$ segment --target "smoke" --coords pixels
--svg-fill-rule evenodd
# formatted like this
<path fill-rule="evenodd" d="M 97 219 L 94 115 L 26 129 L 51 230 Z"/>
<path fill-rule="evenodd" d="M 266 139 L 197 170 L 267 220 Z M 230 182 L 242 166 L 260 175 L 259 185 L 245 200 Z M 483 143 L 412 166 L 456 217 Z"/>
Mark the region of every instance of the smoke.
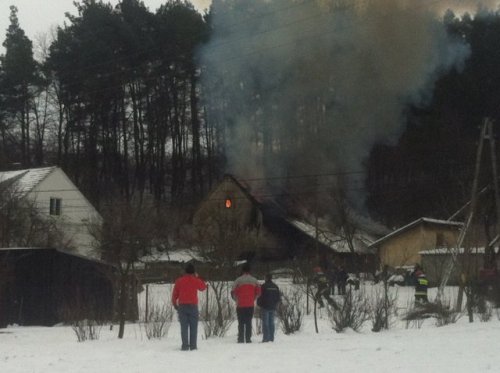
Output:
<path fill-rule="evenodd" d="M 374 143 L 395 140 L 401 131 L 404 111 L 408 104 L 420 105 L 429 100 L 436 79 L 447 70 L 461 67 L 469 53 L 468 47 L 458 40 L 450 39 L 433 6 L 437 1 L 391 0 L 296 0 L 221 0 L 213 2 L 212 39 L 199 53 L 205 70 L 203 76 L 212 120 L 218 120 L 225 128 L 228 163 L 228 171 L 242 177 L 262 177 L 360 171 Z"/>

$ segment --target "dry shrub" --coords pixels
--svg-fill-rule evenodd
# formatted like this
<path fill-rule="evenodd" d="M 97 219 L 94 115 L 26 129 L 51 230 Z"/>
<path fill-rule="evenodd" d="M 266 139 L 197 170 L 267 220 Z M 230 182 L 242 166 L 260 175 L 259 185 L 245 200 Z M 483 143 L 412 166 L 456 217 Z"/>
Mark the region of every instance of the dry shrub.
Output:
<path fill-rule="evenodd" d="M 383 329 L 389 329 L 391 322 L 391 318 L 395 315 L 396 311 L 397 294 L 389 294 L 387 287 L 385 287 L 381 290 L 377 290 L 371 304 L 370 311 L 370 316 L 372 323 L 372 331 L 377 332 Z"/>
<path fill-rule="evenodd" d="M 61 307 L 61 308 L 58 312 L 60 316 L 65 323 L 70 325 L 76 336 L 79 343 L 88 340 L 98 340 L 100 336 L 100 332 L 104 323 L 97 313 L 93 312 L 96 308 L 89 304 L 84 307 L 79 304 L 73 304 L 67 303 Z M 89 314 L 91 318 L 89 319 Z"/>
<path fill-rule="evenodd" d="M 88 340 L 98 340 L 100 336 L 100 333 L 102 326 L 98 321 L 94 320 L 78 320 L 76 321 L 72 321 L 71 324 L 72 329 L 75 333 L 77 337 L 78 342 L 82 342 Z"/>
<path fill-rule="evenodd" d="M 282 298 L 281 303 L 277 309 L 277 314 L 280 320 L 280 323 L 283 333 L 287 335 L 292 334 L 300 330 L 301 328 L 304 315 L 303 298 L 303 293 L 301 289 L 297 288 L 291 290 L 287 290 L 282 293 Z"/>
<path fill-rule="evenodd" d="M 235 319 L 235 313 L 234 306 L 229 299 L 230 285 L 226 282 L 220 282 L 216 283 L 210 283 L 210 288 L 211 290 L 208 303 L 205 300 L 202 306 L 201 319 L 204 329 L 205 338 L 214 337 L 224 337 Z"/>
<path fill-rule="evenodd" d="M 148 309 L 145 319 L 140 324 L 141 328 L 144 330 L 145 334 L 148 339 L 161 339 L 167 335 L 172 322 L 173 316 L 173 312 L 172 307 L 165 305 L 152 304 Z"/>
<path fill-rule="evenodd" d="M 427 302 L 429 303 L 420 304 L 410 309 L 404 318 L 404 320 L 408 321 L 421 320 L 428 318 L 436 318 L 436 325 L 438 327 L 454 323 L 460 318 L 462 314 L 453 310 L 448 303 L 444 302 L 435 303 L 431 302 Z"/>
<path fill-rule="evenodd" d="M 370 305 L 363 292 L 361 291 L 354 291 L 348 289 L 345 296 L 337 309 L 329 309 L 329 318 L 332 325 L 333 329 L 339 333 L 343 331 L 348 327 L 357 332 L 370 317 Z"/>
<path fill-rule="evenodd" d="M 491 320 L 493 313 L 493 308 L 492 304 L 483 298 L 481 298 L 481 301 L 476 304 L 475 310 L 478 314 L 479 316 L 479 320 L 482 322 L 487 322 Z"/>

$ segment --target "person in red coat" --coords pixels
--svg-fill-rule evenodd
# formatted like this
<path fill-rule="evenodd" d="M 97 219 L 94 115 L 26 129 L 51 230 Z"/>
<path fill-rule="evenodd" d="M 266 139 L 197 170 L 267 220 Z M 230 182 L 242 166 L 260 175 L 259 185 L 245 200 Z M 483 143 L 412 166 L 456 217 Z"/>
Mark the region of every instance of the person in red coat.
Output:
<path fill-rule="evenodd" d="M 177 310 L 179 318 L 181 329 L 182 350 L 197 350 L 197 333 L 199 313 L 198 308 L 198 291 L 204 291 L 207 287 L 206 283 L 195 274 L 195 269 L 193 264 L 188 264 L 185 269 L 185 274 L 177 279 L 174 286 L 172 294 L 172 301 L 173 307 Z"/>
<path fill-rule="evenodd" d="M 231 293 L 232 298 L 237 302 L 238 335 L 237 343 L 247 342 L 245 343 L 251 343 L 252 327 L 252 321 L 254 310 L 255 301 L 259 296 L 261 292 L 261 289 L 257 279 L 250 274 L 250 265 L 246 262 L 242 268 L 242 275 L 236 279 L 233 285 Z"/>

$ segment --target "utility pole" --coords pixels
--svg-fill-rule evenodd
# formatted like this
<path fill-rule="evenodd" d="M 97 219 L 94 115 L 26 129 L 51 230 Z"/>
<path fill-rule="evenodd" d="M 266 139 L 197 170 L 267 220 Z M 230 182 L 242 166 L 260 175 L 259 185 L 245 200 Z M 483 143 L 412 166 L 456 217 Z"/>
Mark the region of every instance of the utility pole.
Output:
<path fill-rule="evenodd" d="M 488 119 L 488 128 L 487 137 L 490 143 L 490 149 L 492 172 L 494 192 L 495 196 L 496 218 L 496 231 L 495 238 L 500 232 L 500 199 L 498 177 L 497 166 L 497 162 L 495 140 L 493 130 L 493 125 L 492 121 Z M 485 251 L 485 269 L 487 266 L 490 270 L 494 266 L 495 258 L 495 253 L 493 245 L 488 244 L 486 248 L 488 252 Z"/>
<path fill-rule="evenodd" d="M 484 140 L 486 136 L 489 120 L 486 119 L 481 130 L 480 138 L 476 156 L 475 171 L 472 188 L 470 205 L 469 208 L 469 213 L 466 221 L 460 232 L 457 242 L 456 248 L 451 251 L 451 258 L 447 261 L 442 280 L 439 287 L 436 299 L 437 304 L 441 302 L 444 290 L 449 280 L 451 274 L 456 264 L 458 256 L 463 244 L 465 237 L 473 219 L 475 213 L 477 201 L 477 190 L 481 164 L 481 160 L 484 144 Z M 457 300 L 457 305 L 461 304 L 461 296 L 463 293 L 462 287 Z M 464 249 L 464 255 L 466 254 L 465 251 L 469 251 Z"/>

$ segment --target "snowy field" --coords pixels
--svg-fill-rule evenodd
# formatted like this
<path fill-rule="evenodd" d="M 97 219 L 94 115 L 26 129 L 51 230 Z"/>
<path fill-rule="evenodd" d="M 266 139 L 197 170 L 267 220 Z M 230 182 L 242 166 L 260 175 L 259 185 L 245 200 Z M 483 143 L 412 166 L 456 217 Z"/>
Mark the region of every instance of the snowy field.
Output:
<path fill-rule="evenodd" d="M 396 321 L 392 329 L 378 333 L 370 332 L 370 321 L 360 333 L 349 331 L 339 334 L 333 331 L 324 311 L 320 314 L 319 335 L 315 333 L 312 316 L 306 316 L 302 330 L 297 334 L 286 336 L 278 328 L 275 343 L 258 343 L 261 335 L 253 336 L 253 344 L 236 344 L 236 322 L 225 337 L 205 340 L 201 323 L 197 351 L 180 351 L 179 324 L 174 320 L 166 338 L 161 340 L 147 340 L 143 331 L 137 324 L 127 324 L 125 339 L 117 340 L 117 327 L 110 331 L 108 325 L 102 329 L 99 340 L 78 343 L 72 328 L 67 326 L 45 327 L 11 327 L 0 330 L 0 373 L 21 373 L 104 372 L 108 373 L 147 372 L 215 372 L 219 373 L 248 372 L 410 372 L 500 372 L 499 340 L 500 332 L 500 322 L 494 309 L 492 320 L 484 323 L 477 321 L 470 325 L 464 316 L 455 324 L 436 328 L 434 319 L 426 319 L 419 328 L 414 322 L 408 328 L 405 322 Z M 150 286 L 151 297 L 167 302 L 169 290 L 164 286 Z M 402 313 L 412 295 L 412 288 L 398 288 L 398 298 Z M 144 302 L 144 291 L 140 301 Z"/>

